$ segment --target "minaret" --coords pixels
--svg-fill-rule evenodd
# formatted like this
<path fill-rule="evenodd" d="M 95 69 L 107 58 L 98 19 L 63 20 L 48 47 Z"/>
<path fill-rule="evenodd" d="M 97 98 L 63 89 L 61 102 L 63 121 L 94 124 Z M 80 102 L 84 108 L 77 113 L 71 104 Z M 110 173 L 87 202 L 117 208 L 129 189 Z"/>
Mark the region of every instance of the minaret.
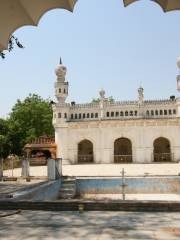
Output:
<path fill-rule="evenodd" d="M 67 72 L 67 68 L 62 64 L 62 60 L 60 57 L 60 61 L 59 64 L 56 68 L 55 71 L 57 78 L 57 79 L 55 83 L 55 95 L 59 103 L 65 103 L 66 99 L 68 95 L 68 82 L 65 81 L 65 77 Z"/>
<path fill-rule="evenodd" d="M 139 104 L 142 104 L 144 100 L 144 90 L 141 85 L 138 89 L 138 100 Z"/>
<path fill-rule="evenodd" d="M 104 108 L 105 94 L 105 90 L 103 89 L 101 89 L 99 93 L 100 95 L 100 119 L 103 119 L 104 115 Z"/>
<path fill-rule="evenodd" d="M 140 84 L 140 87 L 138 89 L 138 98 L 139 112 L 139 116 L 143 117 L 144 113 L 144 103 L 143 105 L 144 99 L 144 90 L 142 86 Z"/>
<path fill-rule="evenodd" d="M 177 60 L 177 65 L 179 69 L 179 74 L 177 76 L 177 89 L 180 93 L 180 56 Z"/>

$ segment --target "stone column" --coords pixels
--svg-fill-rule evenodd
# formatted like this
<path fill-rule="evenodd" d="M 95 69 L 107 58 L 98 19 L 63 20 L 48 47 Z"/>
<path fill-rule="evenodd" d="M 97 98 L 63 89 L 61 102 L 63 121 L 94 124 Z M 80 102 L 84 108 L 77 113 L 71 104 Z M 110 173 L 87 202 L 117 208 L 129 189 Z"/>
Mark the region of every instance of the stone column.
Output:
<path fill-rule="evenodd" d="M 55 180 L 56 178 L 56 173 L 55 164 L 55 160 L 50 158 L 48 160 L 48 172 L 47 170 L 48 174 L 48 180 L 51 181 Z"/>
<path fill-rule="evenodd" d="M 3 176 L 3 158 L 0 158 L 0 178 L 4 177 Z"/>
<path fill-rule="evenodd" d="M 29 159 L 27 158 L 23 158 L 22 161 L 22 169 L 21 176 L 25 178 L 30 176 L 29 167 Z"/>
<path fill-rule="evenodd" d="M 56 179 L 60 178 L 61 176 L 62 178 L 62 158 L 56 158 L 55 162 L 55 166 L 56 170 L 55 168 L 56 175 Z"/>

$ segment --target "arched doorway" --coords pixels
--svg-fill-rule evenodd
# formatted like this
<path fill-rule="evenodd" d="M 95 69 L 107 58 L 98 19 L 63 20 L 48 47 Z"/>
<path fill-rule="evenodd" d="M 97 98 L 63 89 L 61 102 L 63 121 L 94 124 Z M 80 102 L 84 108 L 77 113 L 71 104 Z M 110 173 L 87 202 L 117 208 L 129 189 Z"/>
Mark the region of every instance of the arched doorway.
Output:
<path fill-rule="evenodd" d="M 118 138 L 120 139 L 116 139 L 114 143 L 114 162 L 117 163 L 131 163 L 132 161 L 132 144 L 130 140 L 126 138 Z"/>
<path fill-rule="evenodd" d="M 156 139 L 155 140 L 153 145 L 154 149 L 153 153 L 154 157 L 154 162 L 170 162 L 172 160 L 172 156 L 171 152 L 170 143 L 168 139 L 161 137 Z"/>
<path fill-rule="evenodd" d="M 87 140 L 85 140 L 81 141 L 78 145 L 78 163 L 92 163 L 94 159 L 93 156 L 93 143 L 91 141 Z"/>

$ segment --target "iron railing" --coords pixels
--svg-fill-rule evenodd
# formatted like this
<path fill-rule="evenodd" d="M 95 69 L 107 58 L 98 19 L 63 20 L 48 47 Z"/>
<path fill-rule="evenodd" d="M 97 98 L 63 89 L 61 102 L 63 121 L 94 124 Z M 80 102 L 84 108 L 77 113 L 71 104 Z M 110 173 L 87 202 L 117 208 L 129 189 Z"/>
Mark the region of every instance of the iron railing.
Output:
<path fill-rule="evenodd" d="M 117 163 L 132 163 L 132 155 L 114 155 L 114 162 Z"/>
<path fill-rule="evenodd" d="M 93 154 L 83 155 L 79 154 L 78 157 L 78 163 L 92 163 L 94 159 Z"/>
<path fill-rule="evenodd" d="M 154 153 L 153 156 L 154 162 L 169 162 L 173 161 L 173 154 L 171 153 Z"/>

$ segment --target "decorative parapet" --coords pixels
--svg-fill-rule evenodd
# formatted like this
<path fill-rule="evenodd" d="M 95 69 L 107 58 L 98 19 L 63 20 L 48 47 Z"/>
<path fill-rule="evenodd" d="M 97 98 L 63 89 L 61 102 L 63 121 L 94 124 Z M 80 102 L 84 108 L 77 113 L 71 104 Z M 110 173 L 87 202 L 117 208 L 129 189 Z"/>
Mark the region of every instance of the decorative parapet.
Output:
<path fill-rule="evenodd" d="M 145 106 L 147 104 L 151 104 L 158 105 L 161 104 L 159 105 L 165 104 L 165 105 L 169 104 L 167 105 L 172 104 L 176 104 L 176 98 L 175 100 L 167 99 L 160 99 L 156 100 L 145 100 L 144 102 Z"/>
<path fill-rule="evenodd" d="M 87 108 L 87 109 L 94 108 L 92 109 L 96 108 L 95 109 L 99 108 L 99 103 L 86 103 L 84 104 L 79 104 L 71 105 L 70 109 L 79 109 L 84 108 L 82 109 Z"/>

